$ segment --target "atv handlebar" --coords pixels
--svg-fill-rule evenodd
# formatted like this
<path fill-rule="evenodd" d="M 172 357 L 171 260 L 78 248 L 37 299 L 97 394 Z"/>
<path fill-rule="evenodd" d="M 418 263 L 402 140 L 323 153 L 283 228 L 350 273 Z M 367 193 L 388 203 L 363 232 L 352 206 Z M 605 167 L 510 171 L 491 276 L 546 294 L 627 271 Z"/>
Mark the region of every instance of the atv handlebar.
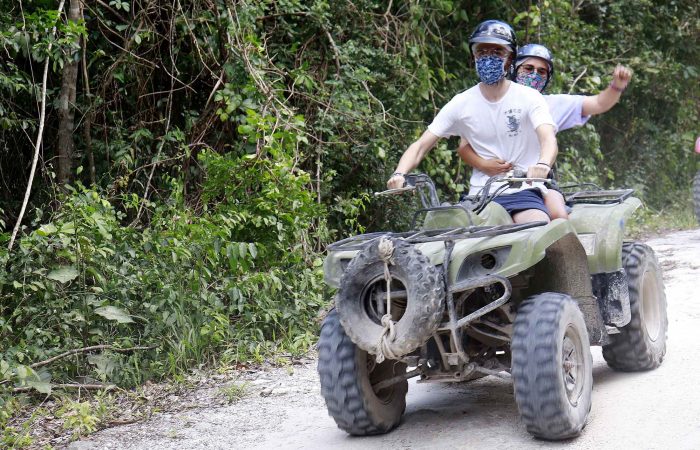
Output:
<path fill-rule="evenodd" d="M 527 177 L 527 172 L 520 170 L 515 170 L 508 172 L 498 180 L 498 175 L 494 181 L 502 181 L 511 183 L 534 182 L 544 182 L 551 183 L 553 179 L 547 178 L 531 178 Z"/>
<path fill-rule="evenodd" d="M 484 187 L 477 195 L 476 207 L 474 210 L 477 214 L 484 208 L 486 204 L 499 194 L 503 192 L 503 187 L 518 187 L 525 182 L 536 182 L 551 183 L 553 179 L 545 178 L 533 178 L 527 177 L 527 172 L 520 170 L 516 170 L 508 172 L 504 175 L 497 175 L 490 178 Z M 400 194 L 416 191 L 420 194 L 421 202 L 424 208 L 432 208 L 440 206 L 439 200 L 435 186 L 432 180 L 426 174 L 418 173 L 404 175 L 405 183 L 403 187 L 374 192 L 375 197 Z M 492 183 L 506 183 L 493 191 L 490 191 Z"/>
<path fill-rule="evenodd" d="M 433 182 L 428 175 L 420 173 L 416 173 L 414 174 L 408 174 L 404 175 L 405 182 L 404 186 L 400 188 L 390 189 L 374 193 L 375 197 L 386 195 L 390 195 L 399 194 L 412 191 L 418 191 L 424 208 L 436 207 L 440 205 L 435 186 Z"/>
<path fill-rule="evenodd" d="M 389 189 L 384 191 L 374 192 L 373 196 L 377 197 L 386 195 L 390 195 L 397 194 L 409 191 L 412 191 L 416 189 L 416 186 L 409 185 L 399 188 Z"/>

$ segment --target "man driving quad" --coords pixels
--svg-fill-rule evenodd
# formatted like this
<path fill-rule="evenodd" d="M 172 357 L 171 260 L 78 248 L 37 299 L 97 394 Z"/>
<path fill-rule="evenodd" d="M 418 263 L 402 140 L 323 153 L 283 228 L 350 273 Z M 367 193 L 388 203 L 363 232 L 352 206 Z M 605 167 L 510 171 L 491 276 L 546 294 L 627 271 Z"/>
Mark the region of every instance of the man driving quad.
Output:
<path fill-rule="evenodd" d="M 632 75 L 631 70 L 619 64 L 614 70 L 612 80 L 608 88 L 593 96 L 561 94 L 544 96 L 557 127 L 557 132 L 585 124 L 591 117 L 608 111 L 618 102 Z M 541 44 L 527 44 L 518 49 L 515 65 L 515 81 L 519 84 L 533 88 L 542 93 L 552 79 L 554 71 L 553 57 L 549 49 Z M 507 172 L 513 168 L 513 164 L 504 159 L 497 158 L 489 159 L 480 157 L 463 137 L 457 152 L 465 162 L 476 169 L 491 176 Z M 553 188 L 544 192 L 544 201 L 551 219 L 568 218 L 562 194 Z"/>
<path fill-rule="evenodd" d="M 537 178 L 546 178 L 557 155 L 555 124 L 543 96 L 537 91 L 508 80 L 516 56 L 517 48 L 515 33 L 508 24 L 497 20 L 487 20 L 477 25 L 469 40 L 470 51 L 475 59 L 476 70 L 481 82 L 469 89 L 454 96 L 440 111 L 420 138 L 407 148 L 387 184 L 390 189 L 403 187 L 406 174 L 415 168 L 440 137 L 459 136 L 470 142 L 478 154 L 485 158 L 509 161 L 519 170 L 527 171 L 528 177 Z M 517 223 L 537 221 L 549 221 L 548 211 L 543 200 L 543 193 L 547 190 L 542 183 L 534 183 L 518 188 L 510 188 L 493 200 L 503 206 Z M 489 175 L 477 169 L 473 172 L 470 182 L 470 194 L 476 194 L 486 185 Z M 495 184 L 491 187 L 495 189 L 499 186 Z"/>

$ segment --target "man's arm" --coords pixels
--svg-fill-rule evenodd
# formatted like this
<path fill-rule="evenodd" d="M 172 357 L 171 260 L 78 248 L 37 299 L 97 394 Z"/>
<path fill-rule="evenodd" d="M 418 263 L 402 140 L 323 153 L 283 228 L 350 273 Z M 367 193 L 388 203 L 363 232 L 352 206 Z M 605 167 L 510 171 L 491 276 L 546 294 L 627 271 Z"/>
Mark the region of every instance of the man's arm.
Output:
<path fill-rule="evenodd" d="M 465 163 L 489 176 L 493 176 L 502 173 L 506 172 L 512 169 L 512 164 L 504 160 L 498 158 L 494 159 L 485 159 L 476 154 L 476 153 L 468 142 L 463 138 L 461 138 L 459 147 L 457 151 L 460 157 Z"/>
<path fill-rule="evenodd" d="M 618 64 L 613 73 L 613 77 L 610 86 L 596 95 L 584 97 L 582 107 L 582 116 L 598 115 L 608 111 L 619 101 L 622 93 L 631 79 L 632 75 L 632 71 L 628 68 Z"/>
<path fill-rule="evenodd" d="M 395 174 L 388 180 L 387 185 L 388 189 L 393 189 L 403 187 L 405 180 L 404 176 L 398 174 L 407 174 L 417 167 L 426 154 L 436 143 L 439 137 L 428 130 L 426 130 L 420 138 L 408 147 L 402 156 L 395 170 Z"/>
<path fill-rule="evenodd" d="M 558 151 L 557 143 L 555 135 L 555 128 L 553 125 L 545 123 L 536 128 L 536 132 L 540 145 L 540 156 L 537 164 L 529 168 L 528 171 L 527 176 L 533 178 L 547 178 L 547 176 L 556 159 Z"/>

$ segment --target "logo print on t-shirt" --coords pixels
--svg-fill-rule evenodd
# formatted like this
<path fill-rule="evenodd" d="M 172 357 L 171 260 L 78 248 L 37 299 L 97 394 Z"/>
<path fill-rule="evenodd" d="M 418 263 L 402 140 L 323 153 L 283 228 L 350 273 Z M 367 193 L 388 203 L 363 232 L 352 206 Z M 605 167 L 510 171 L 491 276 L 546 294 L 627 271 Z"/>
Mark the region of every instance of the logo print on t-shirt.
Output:
<path fill-rule="evenodd" d="M 508 133 L 507 133 L 509 137 L 514 137 L 520 134 L 520 126 L 521 118 L 520 120 L 521 113 L 521 109 L 510 109 L 505 111 L 507 122 L 506 120 L 506 125 L 508 129 Z"/>

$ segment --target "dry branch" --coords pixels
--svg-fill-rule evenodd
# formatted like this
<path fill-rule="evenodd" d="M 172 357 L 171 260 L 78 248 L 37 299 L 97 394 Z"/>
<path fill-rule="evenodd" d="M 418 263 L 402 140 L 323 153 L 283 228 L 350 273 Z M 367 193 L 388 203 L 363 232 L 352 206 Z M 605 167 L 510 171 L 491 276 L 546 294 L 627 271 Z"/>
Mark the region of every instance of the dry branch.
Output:
<path fill-rule="evenodd" d="M 12 250 L 13 245 L 22 221 L 29 199 L 38 161 L 39 154 L 42 142 L 45 123 L 46 109 L 46 100 L 47 80 L 50 58 L 47 56 L 45 60 L 42 83 L 40 117 L 39 125 L 30 174 L 21 209 L 19 214 L 8 245 L 8 250 Z M 60 16 L 66 0 L 61 0 L 59 4 L 58 11 Z M 47 54 L 50 54 L 53 42 L 53 38 L 49 43 L 47 49 Z M 55 24 L 51 33 L 52 39 L 55 35 L 57 28 Z"/>
<path fill-rule="evenodd" d="M 117 386 L 113 384 L 91 384 L 69 383 L 66 384 L 51 384 L 52 389 L 59 388 L 69 388 L 78 389 L 93 390 L 112 389 Z M 23 392 L 27 392 L 35 389 L 34 387 L 27 386 L 21 387 L 13 388 L 12 392 L 18 393 Z"/>
<path fill-rule="evenodd" d="M 570 95 L 574 88 L 577 83 L 583 76 L 587 71 L 587 67 L 584 67 L 583 71 L 577 76 L 571 85 L 569 90 L 568 93 Z"/>
<path fill-rule="evenodd" d="M 148 350 L 156 348 L 156 346 L 144 346 L 125 348 L 120 348 L 109 345 L 98 345 L 70 350 L 58 355 L 43 361 L 29 365 L 33 369 L 47 365 L 57 360 L 73 354 L 82 353 L 97 350 L 110 350 L 123 353 L 140 350 Z"/>

